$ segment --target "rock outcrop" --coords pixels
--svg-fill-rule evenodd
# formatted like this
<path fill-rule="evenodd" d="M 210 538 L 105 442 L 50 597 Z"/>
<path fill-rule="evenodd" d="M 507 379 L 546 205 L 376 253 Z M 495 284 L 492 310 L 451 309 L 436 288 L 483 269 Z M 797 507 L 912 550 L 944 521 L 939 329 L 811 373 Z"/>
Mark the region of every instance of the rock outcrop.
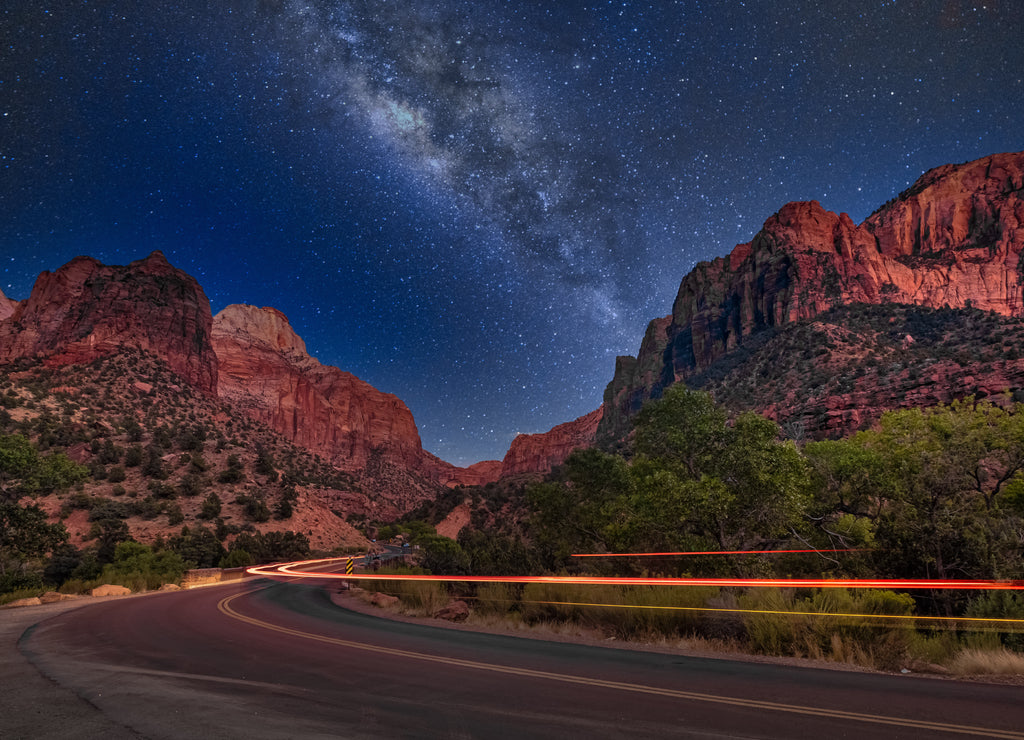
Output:
<path fill-rule="evenodd" d="M 37 358 L 54 367 L 91 361 L 129 347 L 150 351 L 163 359 L 185 382 L 207 393 L 215 393 L 217 382 L 217 359 L 210 342 L 212 320 L 209 303 L 201 287 L 191 276 L 171 266 L 160 252 L 154 252 L 146 258 L 124 266 L 108 266 L 88 257 L 78 257 L 54 272 L 43 272 L 38 278 L 28 299 L 15 305 L 10 315 L 0 321 L 0 364 L 23 358 Z"/>
<path fill-rule="evenodd" d="M 728 256 L 699 264 L 683 280 L 670 316 L 652 321 L 637 358 L 618 358 L 615 376 L 604 393 L 605 414 L 599 430 L 601 440 L 620 439 L 628 430 L 629 420 L 647 398 L 658 397 L 665 388 L 703 370 L 762 330 L 813 317 L 833 307 L 857 303 L 898 303 L 937 307 L 973 307 L 1009 316 L 1022 315 L 1021 254 L 1024 249 L 1024 153 L 997 154 L 962 165 L 946 165 L 927 172 L 913 186 L 856 226 L 848 215 L 826 211 L 816 202 L 789 203 L 772 216 L 751 242 L 738 245 Z"/>
<path fill-rule="evenodd" d="M 18 305 L 18 301 L 9 298 L 0 290 L 0 321 L 2 321 L 10 316 L 14 312 Z"/>
<path fill-rule="evenodd" d="M 292 329 L 286 317 L 276 309 L 232 304 L 215 316 L 212 336 L 220 367 L 219 396 L 254 420 L 264 423 L 294 443 L 311 450 L 342 470 L 360 473 L 386 465 L 401 467 L 437 485 L 478 484 L 495 479 L 495 463 L 481 463 L 469 469 L 455 467 L 424 450 L 411 412 L 398 397 L 380 391 L 350 373 L 322 364 L 307 353 L 304 341 Z"/>
<path fill-rule="evenodd" d="M 501 478 L 526 474 L 545 474 L 563 462 L 573 450 L 592 446 L 603 414 L 603 406 L 589 413 L 572 421 L 555 426 L 547 432 L 532 434 L 520 434 L 514 438 L 507 453 L 502 462 L 501 471 Z"/>

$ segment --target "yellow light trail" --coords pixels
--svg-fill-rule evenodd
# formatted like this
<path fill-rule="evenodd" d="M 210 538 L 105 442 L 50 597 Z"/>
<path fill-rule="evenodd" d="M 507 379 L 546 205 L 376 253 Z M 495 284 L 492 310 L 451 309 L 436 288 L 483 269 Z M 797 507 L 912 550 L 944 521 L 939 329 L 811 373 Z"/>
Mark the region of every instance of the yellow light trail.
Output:
<path fill-rule="evenodd" d="M 926 621 L 963 622 L 1003 625 L 1017 625 L 1024 626 L 1024 619 L 969 617 L 958 617 L 848 613 L 774 610 L 706 607 L 693 607 L 662 605 L 621 604 L 601 603 L 520 600 L 518 603 L 567 606 L 637 609 L 672 610 L 683 611 L 752 614 L 764 614 L 790 616 L 835 617 L 857 619 Z"/>
<path fill-rule="evenodd" d="M 300 578 L 331 579 L 355 581 L 364 580 L 424 581 L 462 583 L 532 583 L 586 585 L 620 585 L 699 586 L 756 588 L 836 588 L 914 590 L 1024 590 L 1024 580 L 946 579 L 781 579 L 709 578 L 619 577 L 583 576 L 452 576 L 409 574 L 349 574 L 329 573 L 299 569 L 342 560 L 337 557 L 267 566 L 258 566 L 247 569 L 250 574 L 271 577 L 282 576 Z"/>

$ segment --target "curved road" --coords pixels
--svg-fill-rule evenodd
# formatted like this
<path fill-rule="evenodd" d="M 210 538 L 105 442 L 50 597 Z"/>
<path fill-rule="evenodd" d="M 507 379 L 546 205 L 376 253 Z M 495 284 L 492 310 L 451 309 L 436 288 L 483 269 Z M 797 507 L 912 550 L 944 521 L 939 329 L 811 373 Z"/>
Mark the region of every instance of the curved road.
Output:
<path fill-rule="evenodd" d="M 20 639 L 19 650 L 47 677 L 95 707 L 105 721 L 143 738 L 242 738 L 321 737 L 370 738 L 839 738 L 997 737 L 1024 740 L 1024 689 L 913 677 L 840 672 L 587 647 L 394 622 L 338 608 L 323 589 L 305 584 L 258 581 L 235 585 L 103 602 L 53 616 L 30 627 Z M 87 737 L 68 727 L 67 737 Z"/>

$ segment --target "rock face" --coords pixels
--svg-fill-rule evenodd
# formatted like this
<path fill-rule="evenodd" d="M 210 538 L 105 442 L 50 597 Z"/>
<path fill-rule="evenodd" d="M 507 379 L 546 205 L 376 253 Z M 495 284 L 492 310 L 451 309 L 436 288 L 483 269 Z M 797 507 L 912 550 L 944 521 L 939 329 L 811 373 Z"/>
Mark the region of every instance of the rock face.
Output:
<path fill-rule="evenodd" d="M 394 395 L 383 393 L 351 374 L 322 364 L 307 354 L 304 342 L 295 334 L 285 316 L 275 309 L 232 304 L 215 316 L 212 336 L 220 367 L 219 395 L 247 415 L 269 426 L 297 444 L 320 453 L 333 464 L 345 470 L 363 470 L 376 449 L 408 467 L 416 467 L 420 461 L 422 446 L 412 415 L 404 403 Z"/>
<path fill-rule="evenodd" d="M 9 298 L 0 290 L 0 321 L 2 321 L 10 316 L 18 306 L 18 301 Z"/>
<path fill-rule="evenodd" d="M 232 304 L 214 317 L 212 336 L 220 367 L 219 395 L 248 416 L 271 427 L 294 443 L 316 452 L 343 471 L 362 472 L 381 463 L 402 467 L 438 485 L 475 484 L 492 480 L 496 463 L 477 465 L 470 469 L 457 468 L 424 451 L 413 417 L 407 406 L 396 396 L 380 391 L 350 373 L 323 364 L 308 355 L 304 342 L 294 331 L 285 316 L 275 309 Z"/>
<path fill-rule="evenodd" d="M 126 346 L 150 351 L 164 359 L 183 380 L 204 392 L 215 393 L 217 382 L 217 359 L 210 342 L 212 319 L 208 300 L 198 283 L 189 275 L 172 267 L 159 251 L 126 266 L 106 266 L 91 258 L 79 256 L 53 273 L 45 272 L 38 277 L 29 299 L 14 305 L 12 313 L 0 321 L 0 364 L 22 358 L 42 358 L 47 365 L 56 367 L 88 361 L 114 353 Z M 8 304 L 0 300 L 0 316 Z"/>
<path fill-rule="evenodd" d="M 542 474 L 550 471 L 565 460 L 574 449 L 592 446 L 603 414 L 603 406 L 573 421 L 557 425 L 547 432 L 534 434 L 521 434 L 514 438 L 509 450 L 501 464 L 501 478 L 525 474 Z"/>
<path fill-rule="evenodd" d="M 598 433 L 602 441 L 620 438 L 628 431 L 629 419 L 646 399 L 659 396 L 666 387 L 704 369 L 764 329 L 814 317 L 831 308 L 856 303 L 901 303 L 935 307 L 973 307 L 1009 316 L 1022 315 L 1021 254 L 1024 249 L 1024 153 L 997 154 L 962 165 L 946 165 L 927 172 L 913 186 L 856 226 L 847 215 L 826 211 L 816 202 L 789 203 L 770 218 L 750 243 L 737 245 L 730 255 L 697 265 L 683 280 L 670 316 L 651 322 L 637 358 L 620 358 L 604 399 L 605 414 Z"/>

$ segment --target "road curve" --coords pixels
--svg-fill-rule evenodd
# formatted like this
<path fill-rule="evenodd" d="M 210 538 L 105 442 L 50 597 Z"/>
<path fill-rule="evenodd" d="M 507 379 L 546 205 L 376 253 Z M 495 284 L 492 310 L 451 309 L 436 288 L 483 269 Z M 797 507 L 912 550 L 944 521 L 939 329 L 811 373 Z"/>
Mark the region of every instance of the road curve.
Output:
<path fill-rule="evenodd" d="M 310 585 L 260 581 L 235 585 L 105 602 L 57 615 L 30 627 L 19 641 L 20 650 L 42 673 L 98 709 L 106 719 L 144 738 L 242 738 L 319 737 L 374 738 L 727 738 L 853 738 L 992 737 L 1024 740 L 1024 689 L 933 679 L 796 668 L 608 649 L 457 631 L 380 619 L 338 608 L 323 589 Z"/>

